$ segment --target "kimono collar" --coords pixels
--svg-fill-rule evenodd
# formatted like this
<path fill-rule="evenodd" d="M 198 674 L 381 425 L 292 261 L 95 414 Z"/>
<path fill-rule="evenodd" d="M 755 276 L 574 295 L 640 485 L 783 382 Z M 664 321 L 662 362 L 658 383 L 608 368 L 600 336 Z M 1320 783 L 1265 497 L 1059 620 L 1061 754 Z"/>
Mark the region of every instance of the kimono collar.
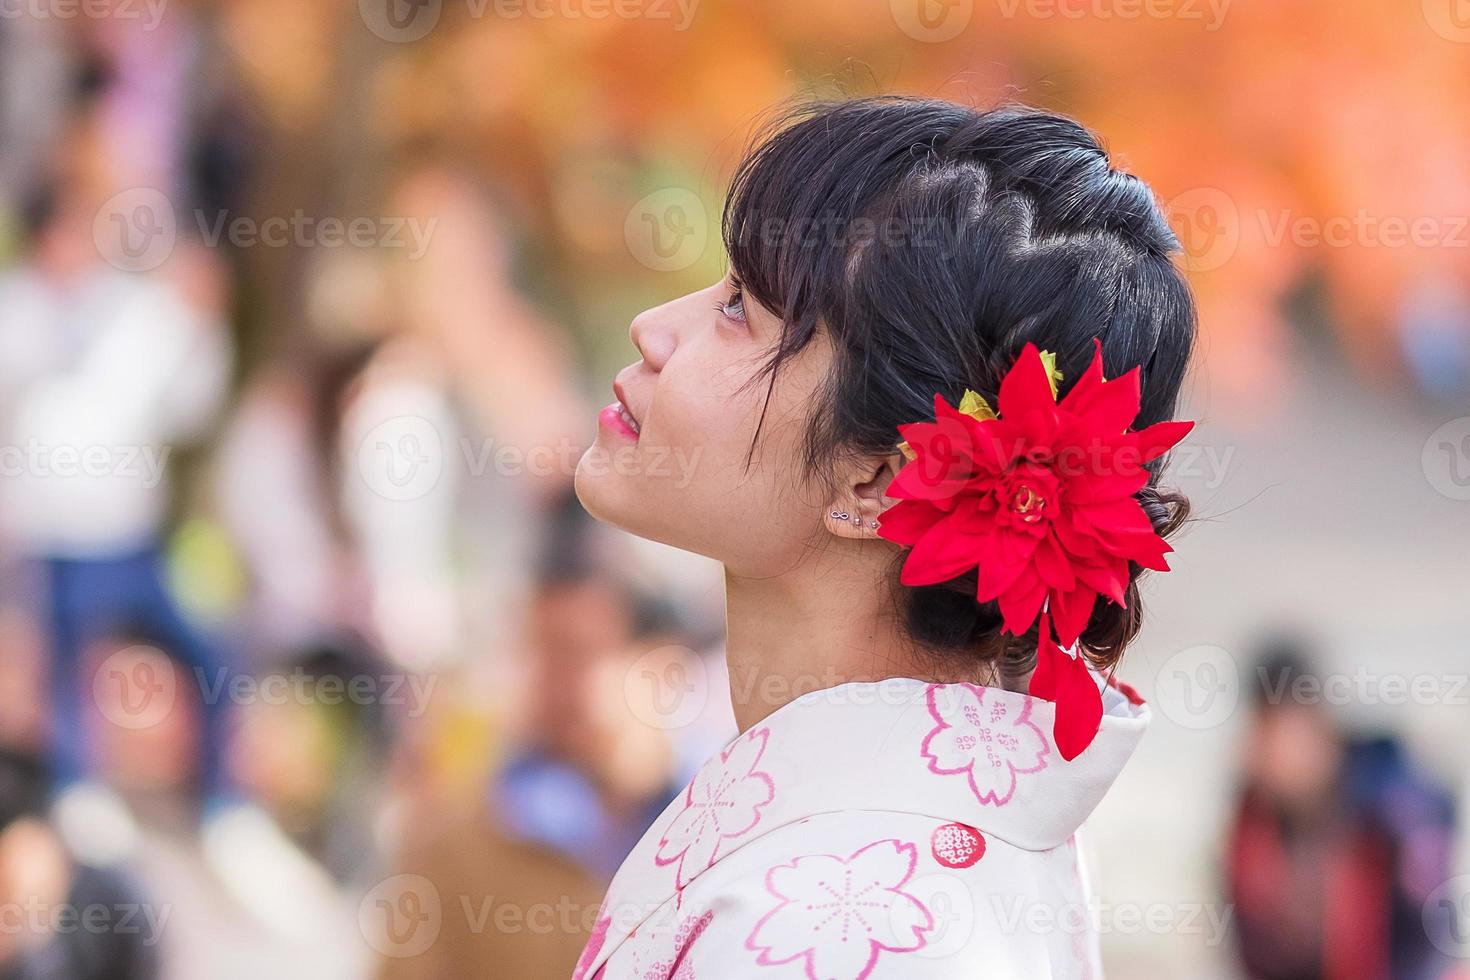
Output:
<path fill-rule="evenodd" d="M 1104 698 L 1105 713 L 1097 738 L 1075 760 L 1064 762 L 1051 739 L 1055 704 L 1018 693 L 968 684 L 933 684 L 910 678 L 847 683 L 801 696 L 734 738 L 699 770 L 687 788 L 666 808 L 625 861 L 611 885 L 578 976 L 589 976 L 641 922 L 718 861 L 774 830 L 822 813 L 863 810 L 913 813 L 962 824 L 1026 850 L 1047 850 L 1066 843 L 1102 798 L 1134 750 L 1148 722 L 1148 709 L 1132 689 L 1092 674 Z"/>

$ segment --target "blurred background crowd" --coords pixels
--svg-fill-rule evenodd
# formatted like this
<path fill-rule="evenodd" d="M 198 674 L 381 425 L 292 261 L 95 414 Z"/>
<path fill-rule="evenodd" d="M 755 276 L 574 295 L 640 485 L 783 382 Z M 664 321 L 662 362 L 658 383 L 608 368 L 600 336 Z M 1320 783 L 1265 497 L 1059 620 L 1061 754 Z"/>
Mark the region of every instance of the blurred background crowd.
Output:
<path fill-rule="evenodd" d="M 1012 97 L 1074 115 L 1105 136 L 1119 166 L 1143 174 L 1169 208 L 1202 309 L 1204 338 L 1187 409 L 1203 425 L 1173 467 L 1198 516 L 1178 541 L 1178 574 L 1150 584 L 1148 624 L 1121 671 L 1154 704 L 1154 731 L 1090 826 L 1105 961 L 1115 977 L 1412 978 L 1470 976 L 1470 752 L 1470 37 L 1464 3 L 1288 0 L 0 0 L 0 978 L 534 978 L 568 976 L 607 879 L 647 824 L 734 730 L 723 667 L 721 569 L 591 523 L 569 489 L 638 311 L 718 278 L 721 184 L 769 112 L 794 99 L 905 91 L 981 104 Z"/>

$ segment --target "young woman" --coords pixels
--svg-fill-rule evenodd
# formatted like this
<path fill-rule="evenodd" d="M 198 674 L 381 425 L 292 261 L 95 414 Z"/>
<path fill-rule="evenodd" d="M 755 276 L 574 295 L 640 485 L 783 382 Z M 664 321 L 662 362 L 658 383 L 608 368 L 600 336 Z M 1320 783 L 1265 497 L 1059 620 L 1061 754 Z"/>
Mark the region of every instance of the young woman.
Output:
<path fill-rule="evenodd" d="M 1170 258 L 1178 245 L 1146 184 L 1114 169 L 1094 137 L 1070 119 L 1017 107 L 979 111 L 939 101 L 881 97 L 807 109 L 741 164 L 723 218 L 731 271 L 718 283 L 638 316 L 630 333 L 641 358 L 618 375 L 598 436 L 577 470 L 578 496 L 593 515 L 633 533 L 718 559 L 726 569 L 729 671 L 740 733 L 702 769 L 632 851 L 610 887 L 576 978 L 1049 978 L 1098 976 L 1100 963 L 1076 832 L 1131 754 L 1149 717 L 1137 695 L 1108 678 L 1141 621 L 1136 579 L 1143 568 L 1165 569 L 1163 536 L 1184 519 L 1186 501 L 1156 486 L 1162 455 L 1189 427 L 1171 420 L 1196 330 L 1192 297 Z"/>

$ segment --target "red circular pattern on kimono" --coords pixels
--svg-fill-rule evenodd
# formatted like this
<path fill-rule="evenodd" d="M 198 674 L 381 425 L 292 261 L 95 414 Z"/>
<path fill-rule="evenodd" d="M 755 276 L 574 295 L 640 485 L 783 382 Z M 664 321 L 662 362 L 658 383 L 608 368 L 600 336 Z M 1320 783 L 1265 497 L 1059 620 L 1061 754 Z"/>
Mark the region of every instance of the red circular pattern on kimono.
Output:
<path fill-rule="evenodd" d="M 983 857 L 986 847 L 985 839 L 977 829 L 958 822 L 943 825 L 937 828 L 931 838 L 932 855 L 938 863 L 948 868 L 959 869 L 971 867 Z"/>

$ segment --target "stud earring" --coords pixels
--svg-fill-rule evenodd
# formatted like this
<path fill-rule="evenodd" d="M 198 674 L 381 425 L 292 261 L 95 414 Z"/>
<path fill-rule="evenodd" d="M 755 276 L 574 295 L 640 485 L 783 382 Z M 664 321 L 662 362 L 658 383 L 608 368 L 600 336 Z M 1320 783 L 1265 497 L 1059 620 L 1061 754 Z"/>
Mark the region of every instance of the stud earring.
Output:
<path fill-rule="evenodd" d="M 829 515 L 832 519 L 850 523 L 856 528 L 862 528 L 864 521 L 861 515 L 850 514 L 842 511 L 832 510 Z M 870 529 L 877 530 L 880 526 L 879 520 L 872 520 L 867 522 Z"/>

